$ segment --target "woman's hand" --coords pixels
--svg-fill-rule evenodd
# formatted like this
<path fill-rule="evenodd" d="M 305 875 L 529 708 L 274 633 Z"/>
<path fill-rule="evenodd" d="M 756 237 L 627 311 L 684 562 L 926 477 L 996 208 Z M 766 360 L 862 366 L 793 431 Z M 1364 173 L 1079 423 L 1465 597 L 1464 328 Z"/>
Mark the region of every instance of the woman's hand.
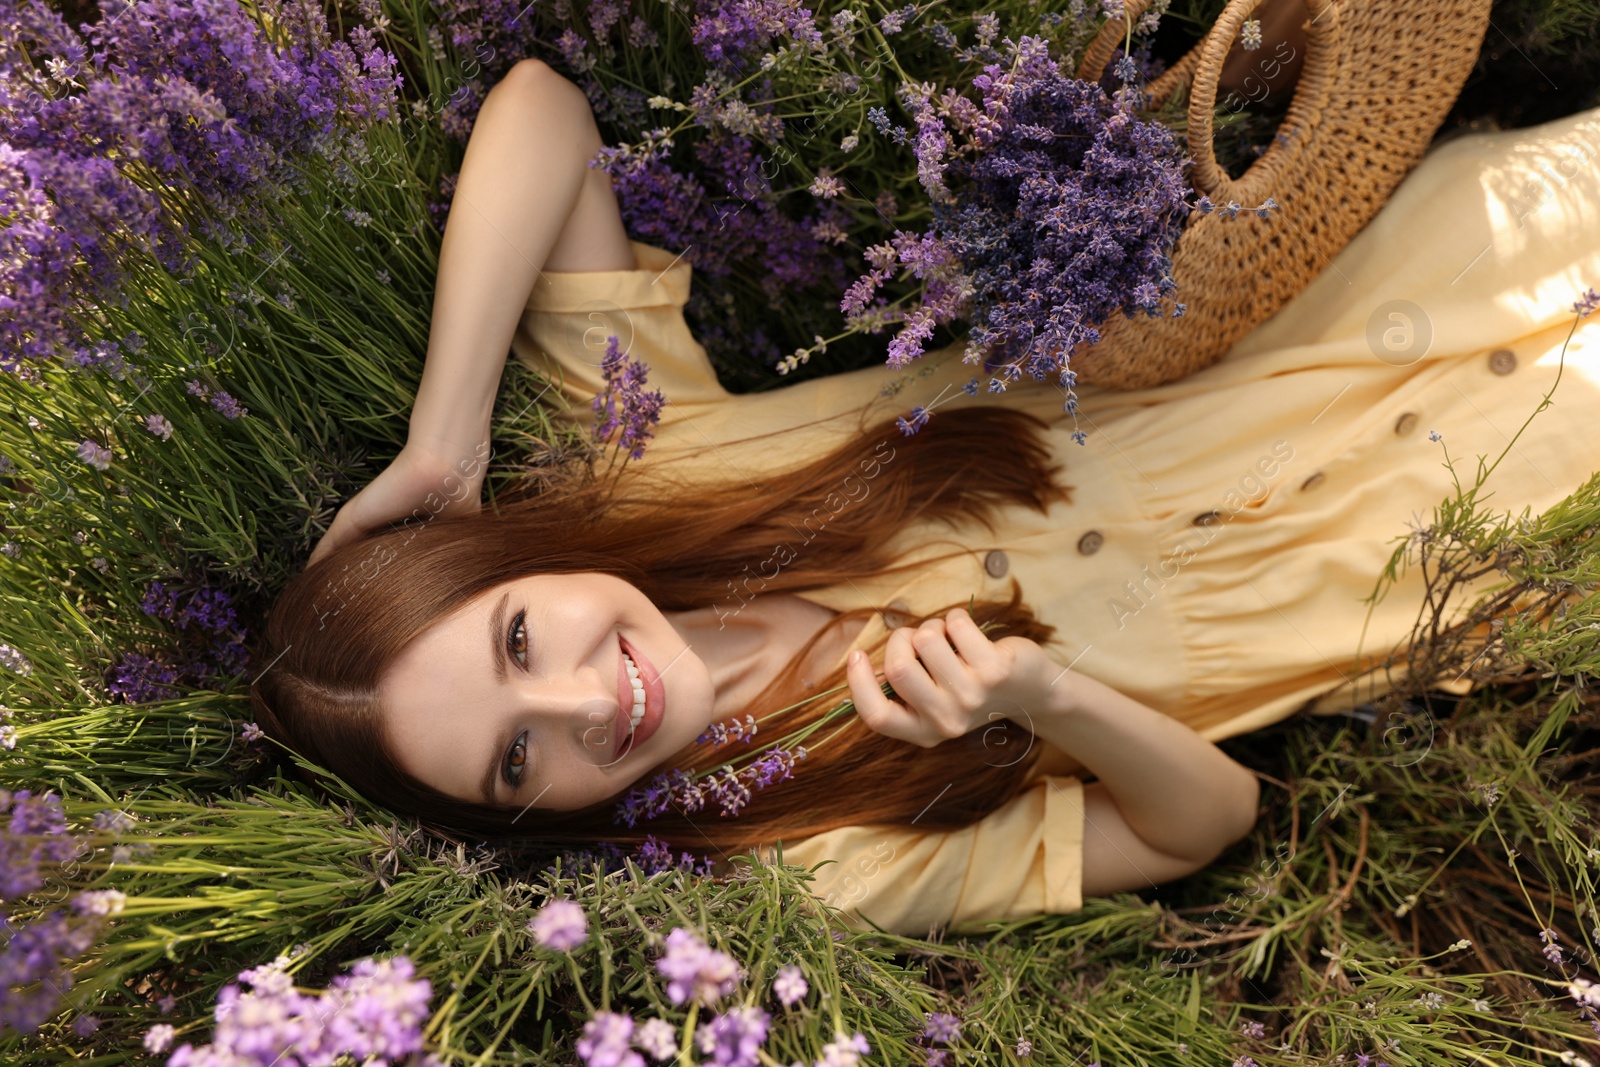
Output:
<path fill-rule="evenodd" d="M 1065 672 L 1035 641 L 1014 635 L 991 642 L 966 610 L 956 607 L 943 619 L 929 619 L 916 629 L 901 626 L 890 635 L 885 649 L 883 674 L 904 704 L 885 697 L 867 656 L 858 650 L 849 656 L 846 675 L 857 713 L 874 732 L 927 748 L 961 736 L 998 718 L 1032 717 L 1048 703 L 1052 686 Z"/>
<path fill-rule="evenodd" d="M 481 509 L 481 491 L 490 450 L 486 439 L 475 453 L 457 460 L 436 449 L 408 443 L 388 466 L 376 478 L 342 505 L 327 533 L 319 540 L 308 561 L 308 567 L 348 542 L 356 541 L 386 524 L 412 517 L 453 516 L 475 514 Z"/>

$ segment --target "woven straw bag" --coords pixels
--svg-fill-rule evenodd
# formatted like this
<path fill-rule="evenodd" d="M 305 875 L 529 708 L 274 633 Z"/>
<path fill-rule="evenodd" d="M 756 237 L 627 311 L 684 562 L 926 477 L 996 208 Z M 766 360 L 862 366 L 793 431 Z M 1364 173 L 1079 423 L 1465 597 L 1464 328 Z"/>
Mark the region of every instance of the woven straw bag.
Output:
<path fill-rule="evenodd" d="M 1265 220 L 1243 210 L 1234 219 L 1192 212 L 1172 254 L 1175 298 L 1187 305 L 1182 318 L 1115 315 L 1103 325 L 1099 342 L 1073 353 L 1071 364 L 1080 381 L 1117 389 L 1145 388 L 1177 379 L 1216 362 L 1240 339 L 1303 290 L 1368 222 L 1423 155 L 1475 63 L 1489 19 L 1490 0 L 1307 0 L 1306 54 L 1289 110 L 1272 143 L 1236 182 L 1218 166 L 1212 149 L 1213 115 L 1222 64 L 1246 20 L 1263 0 L 1231 0 L 1210 31 L 1186 56 L 1147 87 L 1154 107 L 1191 80 L 1187 128 L 1193 187 L 1221 207 L 1232 200 L 1249 209 L 1271 198 L 1280 206 Z M 1090 44 L 1079 66 L 1078 77 L 1096 81 L 1125 37 L 1126 21 L 1112 20 Z M 1137 20 L 1151 0 L 1125 0 L 1125 20 Z"/>

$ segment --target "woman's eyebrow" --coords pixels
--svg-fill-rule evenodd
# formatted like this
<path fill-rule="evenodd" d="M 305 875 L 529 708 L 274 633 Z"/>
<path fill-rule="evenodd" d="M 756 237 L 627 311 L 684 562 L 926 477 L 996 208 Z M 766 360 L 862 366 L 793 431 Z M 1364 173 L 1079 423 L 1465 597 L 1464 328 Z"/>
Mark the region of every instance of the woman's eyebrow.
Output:
<path fill-rule="evenodd" d="M 510 594 L 508 590 L 502 597 L 491 615 L 489 624 L 491 649 L 493 654 L 494 672 L 500 683 L 504 684 L 506 679 L 506 651 L 503 637 L 504 619 Z"/>
<path fill-rule="evenodd" d="M 494 663 L 494 672 L 503 686 L 506 676 L 506 653 L 502 636 L 509 595 L 509 590 L 500 600 L 491 614 L 489 626 L 490 640 Z M 510 739 L 504 730 L 497 741 L 480 784 L 480 790 L 485 804 L 491 805 L 495 803 L 494 797 L 495 781 L 499 768 L 499 760 L 509 743 Z"/>
<path fill-rule="evenodd" d="M 494 794 L 496 777 L 499 770 L 499 762 L 511 739 L 503 732 L 495 741 L 495 747 L 491 754 L 485 773 L 480 783 L 480 787 L 484 803 L 493 806 L 495 802 Z"/>

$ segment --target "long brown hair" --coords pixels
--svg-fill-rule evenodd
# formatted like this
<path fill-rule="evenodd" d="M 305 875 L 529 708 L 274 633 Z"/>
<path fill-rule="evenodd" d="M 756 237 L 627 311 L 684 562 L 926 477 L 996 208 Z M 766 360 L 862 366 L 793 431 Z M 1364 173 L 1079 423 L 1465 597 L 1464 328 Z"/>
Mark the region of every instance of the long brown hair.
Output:
<path fill-rule="evenodd" d="M 922 521 L 974 518 L 991 529 L 997 505 L 1025 505 L 1043 513 L 1056 498 L 1070 502 L 1071 488 L 1057 484 L 1039 419 L 1014 409 L 970 406 L 946 411 L 907 438 L 887 420 L 824 456 L 789 470 L 691 487 L 644 463 L 626 468 L 628 492 L 605 480 L 574 481 L 536 494 L 507 494 L 482 513 L 390 528 L 344 546 L 291 580 L 274 603 L 251 661 L 267 665 L 250 688 L 254 715 L 266 734 L 338 776 L 366 798 L 446 830 L 487 838 L 525 837 L 548 843 L 640 842 L 649 833 L 688 847 L 743 848 L 855 824 L 910 824 L 936 831 L 969 825 L 1013 797 L 1039 752 L 1003 766 L 978 731 L 928 749 L 878 735 L 855 718 L 839 736 L 797 765 L 792 779 L 765 788 L 736 818 L 672 810 L 631 829 L 615 823 L 616 799 L 511 824 L 518 809 L 458 801 L 402 771 L 386 746 L 377 695 L 380 678 L 410 641 L 475 597 L 505 582 L 536 574 L 600 572 L 629 581 L 664 612 L 702 608 L 726 596 L 728 578 L 794 534 L 793 517 L 819 508 L 860 465 L 864 444 L 892 458 L 877 470 L 870 498 L 837 511 L 822 533 L 763 586 L 762 591 L 796 593 L 925 564 L 893 564 L 885 549 L 895 535 Z M 831 628 L 879 609 L 863 608 L 841 613 L 819 631 L 745 711 L 760 718 L 845 681 L 842 664 L 808 691 L 799 676 L 800 664 Z M 1013 578 L 1009 601 L 976 601 L 973 617 L 1002 624 L 988 636 L 1020 635 L 1045 643 L 1055 631 L 1032 614 Z M 706 769 L 734 750 L 704 742 L 689 745 L 652 771 Z M 837 705 L 846 691 L 763 724 L 757 748 Z M 878 663 L 885 636 L 869 649 Z M 912 625 L 957 605 L 908 620 Z"/>

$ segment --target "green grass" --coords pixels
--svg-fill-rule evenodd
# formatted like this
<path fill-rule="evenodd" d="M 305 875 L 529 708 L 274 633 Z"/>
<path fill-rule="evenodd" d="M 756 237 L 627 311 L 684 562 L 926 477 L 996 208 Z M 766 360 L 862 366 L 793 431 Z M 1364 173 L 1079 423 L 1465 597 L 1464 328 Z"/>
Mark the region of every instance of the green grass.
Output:
<path fill-rule="evenodd" d="M 148 384 L 53 370 L 40 387 L 0 378 L 0 449 L 18 468 L 0 481 L 4 535 L 23 550 L 0 558 L 0 640 L 26 652 L 32 673 L 0 672 L 0 699 L 15 713 L 17 747 L 0 755 L 0 786 L 58 791 L 78 827 L 110 806 L 134 813 L 136 825 L 8 910 L 23 920 L 82 888 L 118 887 L 130 899 L 78 967 L 66 1010 L 34 1036 L 0 1035 L 0 1061 L 19 1065 L 151 1063 L 140 1037 L 156 1021 L 179 1025 L 179 1042 L 209 1040 L 215 991 L 240 970 L 294 951 L 297 981 L 318 988 L 361 955 L 406 952 L 435 987 L 428 1037 L 448 1063 L 573 1063 L 573 1034 L 600 1007 L 680 1020 L 651 965 L 667 929 L 692 924 L 747 967 L 739 996 L 775 1011 L 772 1062 L 811 1061 L 838 1032 L 866 1034 L 876 1063 L 922 1063 L 913 1041 L 926 1011 L 959 1011 L 967 1025 L 956 1063 L 1017 1063 L 1016 1040 L 1031 1040 L 1034 1062 L 1117 1065 L 1352 1064 L 1360 1052 L 1392 1064 L 1556 1064 L 1562 1052 L 1600 1056 L 1564 982 L 1596 972 L 1600 717 L 1600 600 L 1596 600 L 1600 481 L 1541 516 L 1496 516 L 1462 492 L 1396 558 L 1426 571 L 1442 599 L 1472 567 L 1500 566 L 1509 584 L 1468 626 L 1435 629 L 1424 612 L 1410 682 L 1373 709 L 1379 720 L 1296 719 L 1224 746 L 1267 778 L 1256 831 L 1203 873 L 1157 890 L 1089 901 L 1080 913 L 1010 922 L 930 941 L 850 932 L 805 892 L 802 869 L 761 865 L 728 880 L 548 869 L 535 849 L 488 849 L 427 834 L 329 781 L 325 796 L 298 781 L 287 758 L 238 737 L 248 706 L 245 682 L 138 707 L 110 701 L 103 672 L 120 652 L 171 648 L 176 633 L 138 608 L 148 580 L 225 586 L 252 620 L 299 567 L 338 506 L 397 453 L 422 367 L 438 238 L 425 199 L 460 157 L 426 121 L 406 120 L 374 135 L 395 153 L 354 189 L 321 177 L 242 253 L 213 247 L 191 286 L 144 264 L 128 303 L 95 310 L 98 336 L 144 335 Z M 512 363 L 497 408 L 490 494 L 585 458 L 583 446 L 553 429 L 536 377 Z M 592 940 L 569 957 L 533 946 L 524 923 L 549 895 L 576 897 L 590 914 Z M 804 1007 L 785 1013 L 766 992 L 778 965 L 798 962 L 813 987 Z M 236 395 L 250 415 L 229 422 L 183 388 L 197 374 Z M 115 450 L 103 473 L 75 457 L 84 436 Z M 1428 688 L 1463 673 L 1485 684 L 1465 700 Z M 159 411 L 176 427 L 169 442 L 148 434 L 137 420 Z M 451 77 L 447 64 L 418 60 L 424 90 Z M 1566 964 L 1542 956 L 1538 931 L 1556 929 Z M 68 1028 L 85 1011 L 103 1022 L 90 1040 Z M 1512 596 L 1538 609 L 1494 627 Z M 344 207 L 368 212 L 372 226 L 349 223 Z M 171 1016 L 154 1005 L 166 993 L 178 998 Z"/>

